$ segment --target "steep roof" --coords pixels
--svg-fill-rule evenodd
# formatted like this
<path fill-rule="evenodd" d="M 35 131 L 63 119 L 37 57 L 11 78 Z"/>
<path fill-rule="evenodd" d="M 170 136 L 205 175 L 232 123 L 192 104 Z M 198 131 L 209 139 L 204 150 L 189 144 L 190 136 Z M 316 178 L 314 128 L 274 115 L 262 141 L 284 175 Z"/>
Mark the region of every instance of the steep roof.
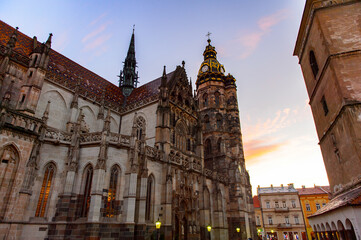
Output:
<path fill-rule="evenodd" d="M 331 193 L 330 188 L 329 186 L 315 186 L 312 188 L 297 188 L 296 190 L 298 191 L 299 195 L 310 195 L 325 194 L 327 195 Z"/>
<path fill-rule="evenodd" d="M 51 48 L 49 55 L 49 61 L 46 78 L 72 90 L 76 89 L 75 88 L 78 81 L 80 85 L 80 95 L 87 97 L 99 103 L 102 97 L 103 90 L 105 90 L 105 106 L 117 109 L 124 104 L 125 98 L 120 88 L 103 78 L 75 62 L 52 49 Z M 27 67 L 30 59 L 29 56 L 33 51 L 33 39 L 18 31 L 18 38 L 11 58 L 24 65 Z M 125 105 L 130 105 L 156 95 L 159 93 L 160 77 L 135 89 L 128 98 Z M 3 54 L 5 49 L 6 44 L 14 31 L 14 28 L 0 20 L 0 54 Z M 167 74 L 169 80 L 172 76 L 172 73 Z M 37 46 L 42 43 L 37 42 Z"/>

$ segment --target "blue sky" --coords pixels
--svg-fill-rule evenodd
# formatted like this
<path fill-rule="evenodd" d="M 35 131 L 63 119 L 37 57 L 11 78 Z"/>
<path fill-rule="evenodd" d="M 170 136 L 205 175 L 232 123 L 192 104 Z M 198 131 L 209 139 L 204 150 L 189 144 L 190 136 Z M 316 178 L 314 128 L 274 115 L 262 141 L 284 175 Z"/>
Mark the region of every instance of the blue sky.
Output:
<path fill-rule="evenodd" d="M 211 32 L 212 44 L 218 52 L 218 59 L 237 80 L 239 104 L 247 168 L 249 170 L 254 191 L 257 185 L 265 186 L 295 183 L 296 187 L 318 185 L 328 185 L 327 178 L 308 101 L 306 90 L 297 57 L 292 56 L 305 1 L 301 0 L 276 0 L 192 1 L 157 0 L 153 1 L 51 1 L 0 1 L 0 11 L 1 19 L 12 26 L 18 26 L 20 31 L 31 37 L 36 35 L 39 41 L 45 41 L 51 31 L 54 35 L 52 48 L 115 84 L 129 45 L 133 24 L 135 24 L 135 39 L 140 85 L 161 76 L 164 64 L 170 72 L 184 60 L 188 76 L 195 82 L 207 39 L 206 32 Z"/>

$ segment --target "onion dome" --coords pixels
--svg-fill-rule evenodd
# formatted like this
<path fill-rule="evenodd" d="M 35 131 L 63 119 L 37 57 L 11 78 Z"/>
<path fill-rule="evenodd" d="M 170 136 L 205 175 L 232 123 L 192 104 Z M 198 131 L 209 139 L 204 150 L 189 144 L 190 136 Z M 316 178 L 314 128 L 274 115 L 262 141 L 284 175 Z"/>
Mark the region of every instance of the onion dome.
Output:
<path fill-rule="evenodd" d="M 198 85 L 203 83 L 207 81 L 220 81 L 224 78 L 224 74 L 225 70 L 223 65 L 219 63 L 216 57 L 217 53 L 214 47 L 210 44 L 211 40 L 209 39 L 207 40 L 208 44 L 203 54 L 204 58 L 204 60 L 201 65 L 198 73 L 197 80 L 196 84 Z"/>

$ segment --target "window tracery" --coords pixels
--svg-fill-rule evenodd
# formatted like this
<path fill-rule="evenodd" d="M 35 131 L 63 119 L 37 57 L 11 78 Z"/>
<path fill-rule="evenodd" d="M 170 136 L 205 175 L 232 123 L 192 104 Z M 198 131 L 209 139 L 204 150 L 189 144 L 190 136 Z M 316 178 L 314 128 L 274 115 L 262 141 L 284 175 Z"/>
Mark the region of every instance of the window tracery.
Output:
<path fill-rule="evenodd" d="M 108 193 L 106 209 L 106 217 L 113 217 L 115 216 L 117 212 L 116 200 L 118 192 L 117 193 L 117 188 L 119 184 L 118 181 L 120 173 L 120 171 L 118 167 L 117 166 L 113 166 L 111 169 L 110 174 L 110 179 Z"/>
<path fill-rule="evenodd" d="M 52 164 L 48 164 L 48 165 L 45 170 L 43 180 L 39 197 L 36 211 L 35 216 L 38 217 L 44 217 L 46 209 L 52 186 L 53 178 L 55 171 L 55 166 Z"/>
<path fill-rule="evenodd" d="M 89 165 L 85 168 L 84 173 L 84 185 L 83 198 L 83 202 L 81 212 L 81 217 L 87 217 L 90 205 L 91 195 L 90 197 L 92 183 L 93 171 L 93 167 L 90 165 Z"/>

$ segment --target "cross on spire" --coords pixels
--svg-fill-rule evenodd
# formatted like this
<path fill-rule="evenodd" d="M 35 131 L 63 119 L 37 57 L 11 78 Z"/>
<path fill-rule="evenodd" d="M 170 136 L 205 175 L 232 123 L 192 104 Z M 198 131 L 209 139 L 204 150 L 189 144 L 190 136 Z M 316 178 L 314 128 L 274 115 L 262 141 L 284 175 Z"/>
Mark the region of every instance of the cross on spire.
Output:
<path fill-rule="evenodd" d="M 135 24 L 133 24 L 133 33 L 134 35 L 135 28 Z"/>
<path fill-rule="evenodd" d="M 210 39 L 210 35 L 213 33 L 208 32 L 206 35 L 208 38 L 209 39 Z"/>

